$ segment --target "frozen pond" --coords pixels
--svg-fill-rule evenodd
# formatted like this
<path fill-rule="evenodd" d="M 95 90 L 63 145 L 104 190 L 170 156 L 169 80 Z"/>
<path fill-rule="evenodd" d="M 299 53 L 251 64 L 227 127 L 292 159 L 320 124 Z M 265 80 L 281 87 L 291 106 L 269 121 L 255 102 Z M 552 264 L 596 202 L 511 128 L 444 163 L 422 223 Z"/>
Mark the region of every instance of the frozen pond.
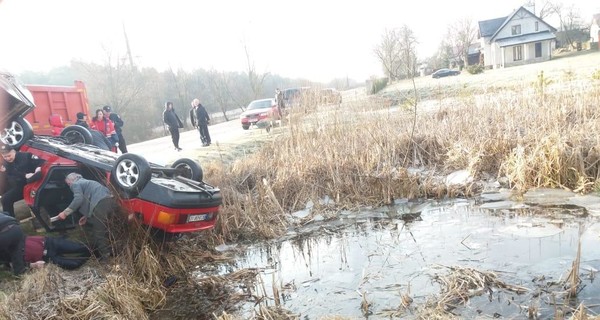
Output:
<path fill-rule="evenodd" d="M 273 299 L 273 287 L 278 288 L 282 307 L 299 315 L 304 319 L 317 319 L 327 316 L 340 316 L 354 319 L 366 317 L 360 303 L 369 301 L 368 318 L 389 318 L 391 310 L 399 310 L 402 294 L 414 299 L 401 318 L 415 317 L 416 309 L 439 296 L 441 287 L 434 277 L 448 274 L 451 267 L 465 267 L 495 273 L 500 280 L 508 284 L 528 288 L 527 293 L 517 294 L 493 287 L 491 295 L 487 293 L 470 299 L 466 305 L 452 310 L 459 317 L 473 318 L 478 316 L 495 317 L 526 318 L 528 307 L 534 307 L 540 318 L 553 318 L 557 304 L 575 307 L 583 301 L 591 315 L 600 313 L 600 288 L 594 280 L 595 271 L 600 268 L 600 224 L 595 216 L 589 213 L 599 201 L 597 197 L 576 199 L 571 194 L 544 192 L 528 194 L 523 202 L 514 202 L 501 194 L 490 195 L 481 202 L 459 200 L 445 203 L 428 202 L 415 205 L 421 213 L 406 215 L 406 203 L 393 207 L 340 213 L 338 219 L 312 223 L 292 231 L 283 239 L 269 243 L 246 248 L 244 255 L 238 258 L 236 268 L 260 268 L 263 285 L 257 292 Z M 582 283 L 577 299 L 568 303 L 564 301 L 561 288 L 555 284 L 566 278 L 576 257 L 581 232 L 581 255 L 580 276 Z"/>

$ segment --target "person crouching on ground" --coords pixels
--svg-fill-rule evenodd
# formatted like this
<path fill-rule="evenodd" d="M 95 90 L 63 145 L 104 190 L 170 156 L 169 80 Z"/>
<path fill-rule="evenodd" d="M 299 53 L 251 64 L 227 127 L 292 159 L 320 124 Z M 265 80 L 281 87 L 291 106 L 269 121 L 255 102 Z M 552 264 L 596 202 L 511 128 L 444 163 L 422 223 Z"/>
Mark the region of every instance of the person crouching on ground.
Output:
<path fill-rule="evenodd" d="M 4 261 L 10 261 L 12 266 L 12 270 L 15 275 L 19 275 L 23 273 L 27 270 L 23 257 L 25 248 L 25 235 L 16 219 L 5 212 L 0 212 L 0 258 Z"/>
<path fill-rule="evenodd" d="M 91 247 L 97 250 L 100 255 L 100 261 L 106 261 L 112 254 L 109 231 L 107 227 L 112 219 L 117 208 L 117 204 L 113 196 L 108 188 L 96 181 L 84 179 L 80 174 L 73 172 L 66 176 L 65 181 L 73 193 L 73 199 L 67 208 L 58 214 L 59 219 L 64 220 L 73 212 L 78 211 L 83 215 L 79 221 L 79 225 L 83 226 L 85 232 L 92 241 Z"/>
<path fill-rule="evenodd" d="M 14 207 L 14 203 L 24 198 L 23 189 L 26 184 L 36 181 L 42 178 L 41 171 L 41 166 L 45 161 L 30 153 L 26 152 L 18 152 L 10 146 L 4 144 L 0 146 L 0 153 L 4 161 L 0 168 L 0 172 L 5 172 L 7 176 L 10 187 L 1 197 L 2 208 L 11 216 L 15 217 Z"/>

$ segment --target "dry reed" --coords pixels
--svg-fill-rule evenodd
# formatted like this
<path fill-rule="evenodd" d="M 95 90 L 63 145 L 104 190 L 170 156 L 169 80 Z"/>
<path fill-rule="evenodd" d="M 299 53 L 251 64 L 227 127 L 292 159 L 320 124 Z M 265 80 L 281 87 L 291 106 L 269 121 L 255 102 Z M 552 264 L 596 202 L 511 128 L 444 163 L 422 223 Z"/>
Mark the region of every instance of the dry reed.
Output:
<path fill-rule="evenodd" d="M 379 205 L 392 203 L 397 198 L 472 196 L 481 191 L 477 180 L 483 176 L 504 177 L 512 188 L 521 192 L 533 187 L 561 187 L 584 193 L 596 189 L 600 156 L 600 114 L 596 107 L 600 102 L 600 81 L 589 82 L 568 86 L 561 82 L 545 82 L 543 93 L 527 84 L 497 88 L 442 90 L 438 99 L 423 101 L 415 108 L 405 105 L 390 107 L 379 100 L 352 102 L 340 106 L 327 106 L 310 113 L 296 112 L 288 125 L 288 130 L 263 145 L 260 150 L 230 165 L 221 163 L 208 166 L 212 182 L 222 187 L 225 201 L 218 228 L 224 242 L 252 238 L 271 238 L 282 234 L 287 228 L 285 214 L 303 209 L 309 199 L 316 203 L 325 196 L 334 200 L 338 208 L 354 208 L 360 205 Z M 446 186 L 443 177 L 452 171 L 466 169 L 475 178 L 475 182 L 457 186 Z M 398 93 L 398 101 L 404 101 L 406 93 Z M 414 168 L 421 169 L 420 173 L 412 173 Z M 411 125 L 416 115 L 416 126 Z"/>

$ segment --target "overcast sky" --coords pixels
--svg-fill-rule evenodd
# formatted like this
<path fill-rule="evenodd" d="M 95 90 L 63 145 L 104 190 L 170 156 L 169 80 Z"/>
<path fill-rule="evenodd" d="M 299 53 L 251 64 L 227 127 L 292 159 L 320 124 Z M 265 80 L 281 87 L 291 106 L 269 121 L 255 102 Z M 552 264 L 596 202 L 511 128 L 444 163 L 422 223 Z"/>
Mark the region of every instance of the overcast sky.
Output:
<path fill-rule="evenodd" d="M 45 71 L 57 66 L 68 65 L 71 59 L 99 62 L 105 61 L 109 55 L 122 56 L 126 53 L 123 26 L 127 31 L 131 49 L 136 63 L 161 70 L 182 68 L 188 70 L 200 68 L 222 71 L 244 71 L 246 67 L 245 45 L 257 70 L 294 78 L 299 77 L 317 81 L 325 81 L 346 76 L 361 81 L 372 75 L 381 75 L 381 69 L 372 51 L 385 29 L 397 28 L 406 23 L 415 33 L 419 42 L 419 56 L 431 56 L 442 39 L 448 24 L 466 16 L 476 21 L 506 16 L 523 4 L 525 0 L 455 0 L 451 1 L 413 0 L 304 0 L 300 1 L 230 0 L 203 1 L 197 0 L 144 1 L 126 0 L 0 0 L 0 68 L 18 73 L 24 70 Z M 589 23 L 594 12 L 600 12 L 600 0 L 564 0 L 578 6 L 585 21 Z"/>

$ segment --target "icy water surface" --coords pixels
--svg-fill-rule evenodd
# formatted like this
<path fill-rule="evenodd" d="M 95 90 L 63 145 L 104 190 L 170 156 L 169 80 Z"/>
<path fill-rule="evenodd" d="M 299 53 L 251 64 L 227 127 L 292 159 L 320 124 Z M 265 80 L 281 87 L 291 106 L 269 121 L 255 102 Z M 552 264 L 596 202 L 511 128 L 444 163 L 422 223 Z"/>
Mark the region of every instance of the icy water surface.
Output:
<path fill-rule="evenodd" d="M 389 318 L 390 312 L 399 309 L 402 294 L 408 294 L 413 300 L 410 310 L 403 312 L 402 318 L 414 318 L 417 308 L 439 297 L 441 288 L 433 276 L 449 274 L 449 267 L 469 267 L 482 271 L 495 273 L 503 283 L 529 288 L 528 293 L 517 295 L 494 287 L 491 296 L 487 293 L 469 300 L 467 305 L 452 311 L 463 318 L 527 318 L 527 307 L 535 307 L 535 313 L 542 318 L 553 318 L 556 303 L 565 306 L 560 286 L 549 285 L 566 277 L 576 256 L 580 231 L 582 244 L 580 276 L 584 287 L 570 304 L 576 306 L 582 301 L 589 309 L 589 314 L 600 314 L 600 288 L 593 279 L 595 271 L 600 268 L 600 224 L 582 208 L 546 207 L 538 203 L 534 206 L 502 199 L 492 199 L 495 201 L 476 205 L 472 202 L 456 201 L 445 204 L 421 204 L 421 215 L 401 215 L 393 207 L 359 212 L 342 212 L 337 220 L 314 223 L 290 232 L 286 238 L 273 243 L 248 248 L 238 261 L 237 268 L 260 268 L 264 294 L 273 298 L 273 282 L 280 292 L 282 306 L 306 319 L 315 319 L 335 315 L 354 319 L 366 317 L 360 303 L 366 300 L 371 304 L 368 317 L 372 319 Z"/>

